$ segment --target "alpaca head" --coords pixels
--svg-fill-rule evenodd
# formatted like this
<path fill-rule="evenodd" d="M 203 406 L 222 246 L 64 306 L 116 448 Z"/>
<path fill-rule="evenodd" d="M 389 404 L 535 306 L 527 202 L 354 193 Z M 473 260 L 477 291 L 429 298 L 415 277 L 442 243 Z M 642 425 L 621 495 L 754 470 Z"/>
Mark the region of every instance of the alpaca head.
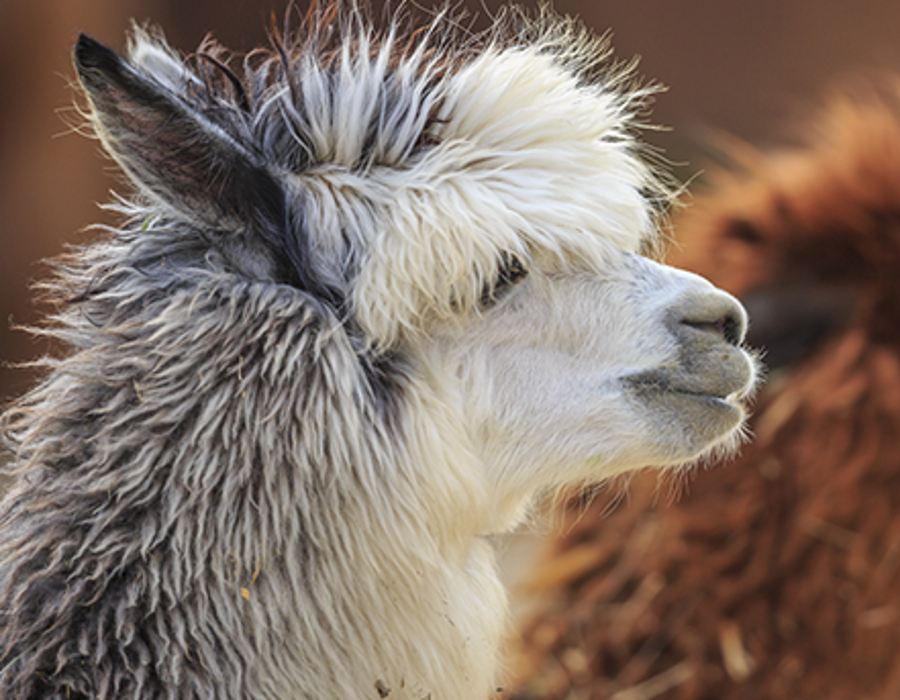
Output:
<path fill-rule="evenodd" d="M 745 415 L 742 401 L 755 382 L 754 362 L 741 345 L 747 320 L 739 303 L 701 278 L 663 266 L 643 255 L 658 243 L 652 212 L 667 196 L 656 173 L 643 162 L 632 130 L 649 91 L 605 64 L 606 48 L 571 21 L 545 15 L 531 21 L 512 11 L 484 36 L 466 34 L 445 17 L 408 34 L 396 23 L 379 36 L 353 11 L 342 13 L 338 2 L 314 11 L 298 36 L 275 36 L 273 49 L 237 60 L 212 43 L 184 61 L 155 34 L 137 30 L 127 60 L 83 36 L 74 57 L 97 136 L 133 184 L 136 195 L 115 205 L 127 220 L 107 238 L 79 251 L 51 285 L 64 303 L 52 332 L 74 350 L 11 414 L 11 442 L 25 473 L 3 507 L 14 524 L 0 554 L 0 645 L 14 661 L 2 683 L 16 697 L 48 696 L 44 681 L 95 697 L 102 688 L 162 687 L 170 694 L 228 697 L 369 697 L 485 697 L 492 682 L 505 602 L 487 537 L 512 526 L 533 494 L 543 488 L 600 479 L 650 464 L 681 465 L 735 442 Z"/>
<path fill-rule="evenodd" d="M 396 29 L 381 39 L 345 17 L 343 29 L 321 25 L 295 45 L 280 44 L 273 57 L 249 56 L 238 79 L 222 49 L 207 45 L 189 66 L 156 36 L 136 32 L 127 62 L 85 37 L 75 50 L 79 75 L 91 100 L 97 133 L 137 186 L 151 217 L 179 220 L 175 235 L 201 238 L 233 274 L 310 294 L 340 323 L 361 358 L 390 384 L 392 371 L 428 384 L 466 416 L 467 442 L 480 454 L 497 497 L 521 496 L 548 484 L 600 478 L 646 464 L 680 465 L 733 440 L 743 419 L 742 399 L 754 383 L 752 364 L 742 349 L 745 313 L 735 301 L 698 278 L 665 268 L 640 255 L 656 243 L 651 210 L 666 194 L 655 174 L 641 159 L 631 131 L 649 90 L 629 87 L 624 76 L 600 68 L 607 49 L 568 21 L 527 23 L 455 45 L 440 22 L 413 41 L 401 40 Z"/>

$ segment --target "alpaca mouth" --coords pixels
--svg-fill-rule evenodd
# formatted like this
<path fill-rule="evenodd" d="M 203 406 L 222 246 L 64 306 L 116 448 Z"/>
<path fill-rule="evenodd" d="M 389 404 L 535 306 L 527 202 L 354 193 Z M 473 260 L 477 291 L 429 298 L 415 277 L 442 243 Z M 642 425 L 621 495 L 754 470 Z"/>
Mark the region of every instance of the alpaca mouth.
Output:
<path fill-rule="evenodd" d="M 691 381 L 684 378 L 679 382 L 664 371 L 642 373 L 630 377 L 626 380 L 633 392 L 639 395 L 662 395 L 681 396 L 687 398 L 731 405 L 740 405 L 749 392 L 750 379 L 742 381 L 738 378 L 722 381 L 722 378 L 709 382 L 709 386 L 705 386 L 703 381 Z"/>
<path fill-rule="evenodd" d="M 718 391 L 706 392 L 689 389 L 682 389 L 672 386 L 644 385 L 633 385 L 633 391 L 645 407 L 675 414 L 684 421 L 698 425 L 711 422 L 727 429 L 736 426 L 742 422 L 746 413 L 742 394 L 735 392 L 725 395 Z"/>
<path fill-rule="evenodd" d="M 680 397 L 686 400 L 692 400 L 705 403 L 712 408 L 719 407 L 740 407 L 743 403 L 736 392 L 725 396 L 721 396 L 714 393 L 704 393 L 687 390 L 688 391 L 681 391 L 677 389 L 671 389 L 667 392 L 674 397 Z"/>
<path fill-rule="evenodd" d="M 663 442 L 663 461 L 674 463 L 692 460 L 718 445 L 727 445 L 739 431 L 747 416 L 746 402 L 754 384 L 752 367 L 748 361 L 746 372 L 715 373 L 701 376 L 668 370 L 645 372 L 629 377 L 626 381 L 639 410 L 655 431 L 665 426 L 669 439 Z"/>
<path fill-rule="evenodd" d="M 673 404 L 673 408 L 679 401 L 683 404 L 682 409 L 692 405 L 700 410 L 705 411 L 710 415 L 724 418 L 731 417 L 736 424 L 743 420 L 745 413 L 745 404 L 740 395 L 736 392 L 724 397 L 713 394 L 696 393 L 692 391 L 685 391 L 671 390 L 668 394 L 669 399 Z"/>
<path fill-rule="evenodd" d="M 722 403 L 737 407 L 748 399 L 757 383 L 756 366 L 751 354 L 738 347 L 724 347 L 720 346 L 693 354 L 685 350 L 680 358 L 670 366 L 659 367 L 630 375 L 625 379 L 634 393 L 645 396 L 679 396 L 690 399 Z"/>
<path fill-rule="evenodd" d="M 756 383 L 753 363 L 744 352 L 735 352 L 722 364 L 703 363 L 692 372 L 686 368 L 674 369 L 664 368 L 638 373 L 625 379 L 632 393 L 646 408 L 677 416 L 681 422 L 693 423 L 695 429 L 704 423 L 714 427 L 713 432 L 727 431 L 739 425 L 746 415 L 745 406 Z"/>

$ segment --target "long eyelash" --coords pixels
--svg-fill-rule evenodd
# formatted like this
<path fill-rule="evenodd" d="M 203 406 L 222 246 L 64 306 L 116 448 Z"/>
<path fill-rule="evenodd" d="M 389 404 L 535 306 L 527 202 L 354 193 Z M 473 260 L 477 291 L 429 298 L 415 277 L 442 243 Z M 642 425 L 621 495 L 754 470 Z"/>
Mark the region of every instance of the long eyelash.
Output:
<path fill-rule="evenodd" d="M 493 285 L 486 288 L 481 297 L 481 303 L 482 307 L 488 307 L 497 301 L 503 292 L 520 281 L 528 275 L 528 271 L 518 257 L 510 253 L 503 253 L 499 262 L 496 280 Z"/>
<path fill-rule="evenodd" d="M 519 258 L 511 254 L 505 253 L 502 258 L 501 263 L 499 267 L 498 280 L 495 286 L 495 291 L 499 286 L 500 288 L 514 284 L 527 276 L 528 272 Z"/>

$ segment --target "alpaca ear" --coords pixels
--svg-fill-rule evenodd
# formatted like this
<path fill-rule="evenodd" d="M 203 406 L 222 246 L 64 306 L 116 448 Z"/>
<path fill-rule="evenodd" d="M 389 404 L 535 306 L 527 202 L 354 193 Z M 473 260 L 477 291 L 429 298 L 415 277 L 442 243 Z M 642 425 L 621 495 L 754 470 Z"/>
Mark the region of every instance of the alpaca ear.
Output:
<path fill-rule="evenodd" d="M 74 50 L 74 62 L 80 80 L 93 106 L 96 129 L 105 146 L 133 181 L 162 204 L 188 218 L 208 225 L 233 227 L 262 224 L 267 228 L 285 226 L 285 195 L 277 181 L 250 153 L 163 83 L 137 70 L 107 47 L 82 34 Z"/>
<path fill-rule="evenodd" d="M 193 106 L 177 90 L 171 57 L 159 79 L 129 64 L 110 49 L 82 34 L 74 50 L 74 62 L 80 81 L 93 106 L 95 128 L 105 147 L 142 191 L 179 216 L 213 230 L 245 231 L 261 240 L 271 253 L 275 279 L 312 293 L 335 306 L 341 302 L 333 288 L 319 280 L 311 262 L 308 237 L 301 214 L 290 211 L 285 190 L 249 147 L 239 142 Z M 149 70 L 162 59 L 157 54 L 146 59 L 140 64 Z"/>

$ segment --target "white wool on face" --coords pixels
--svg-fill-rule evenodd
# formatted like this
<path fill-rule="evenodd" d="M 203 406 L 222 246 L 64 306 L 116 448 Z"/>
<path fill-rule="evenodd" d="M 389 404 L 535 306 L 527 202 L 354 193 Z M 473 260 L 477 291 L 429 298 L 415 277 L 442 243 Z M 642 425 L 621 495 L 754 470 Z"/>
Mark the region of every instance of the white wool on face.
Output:
<path fill-rule="evenodd" d="M 446 318 L 472 309 L 495 276 L 499 254 L 509 251 L 526 260 L 547 253 L 597 268 L 608 262 L 612 251 L 635 252 L 656 237 L 647 196 L 663 196 L 664 188 L 651 168 L 641 160 L 633 134 L 635 115 L 652 88 L 625 87 L 626 77 L 609 70 L 606 78 L 588 80 L 580 73 L 603 60 L 608 52 L 605 43 L 577 34 L 565 23 L 522 45 L 495 44 L 465 59 L 420 48 L 394 61 L 391 36 L 375 51 L 367 34 L 361 34 L 353 54 L 344 46 L 336 74 L 327 70 L 312 56 L 300 62 L 297 83 L 305 112 L 293 120 L 306 123 L 312 167 L 286 177 L 304 202 L 323 260 L 347 259 L 349 250 L 359 258 L 359 275 L 350 291 L 354 313 L 371 346 L 389 348 L 402 338 L 422 335 L 434 318 Z M 298 109 L 285 90 L 274 101 L 288 116 Z M 458 69 L 446 72 L 443 62 L 459 61 Z M 424 137 L 434 145 L 416 149 Z M 371 134 L 359 125 L 378 124 Z"/>
<path fill-rule="evenodd" d="M 585 233 L 625 251 L 637 251 L 642 240 L 652 235 L 646 201 L 640 192 L 652 179 L 645 165 L 635 157 L 633 139 L 624 131 L 631 116 L 625 113 L 627 96 L 605 91 L 604 86 L 584 85 L 538 46 L 486 53 L 473 61 L 453 79 L 445 109 L 447 122 L 441 133 L 443 138 L 470 143 L 478 155 L 473 165 L 474 177 L 482 176 L 500 206 L 516 219 L 510 223 L 520 230 L 520 234 L 537 245 L 568 245 L 588 251 L 592 246 Z"/>
<path fill-rule="evenodd" d="M 415 311 L 434 309 L 446 316 L 454 309 L 470 307 L 496 267 L 497 251 L 510 251 L 529 258 L 543 251 L 577 259 L 593 268 L 602 266 L 613 250 L 635 252 L 654 235 L 644 192 L 654 177 L 633 152 L 634 143 L 626 131 L 624 99 L 594 86 L 586 87 L 538 48 L 489 51 L 475 59 L 448 81 L 437 135 L 441 144 L 405 173 L 391 172 L 386 186 L 386 230 L 372 243 L 369 262 L 354 294 L 362 321 L 373 337 L 390 343 L 400 332 L 416 332 L 424 321 Z"/>

